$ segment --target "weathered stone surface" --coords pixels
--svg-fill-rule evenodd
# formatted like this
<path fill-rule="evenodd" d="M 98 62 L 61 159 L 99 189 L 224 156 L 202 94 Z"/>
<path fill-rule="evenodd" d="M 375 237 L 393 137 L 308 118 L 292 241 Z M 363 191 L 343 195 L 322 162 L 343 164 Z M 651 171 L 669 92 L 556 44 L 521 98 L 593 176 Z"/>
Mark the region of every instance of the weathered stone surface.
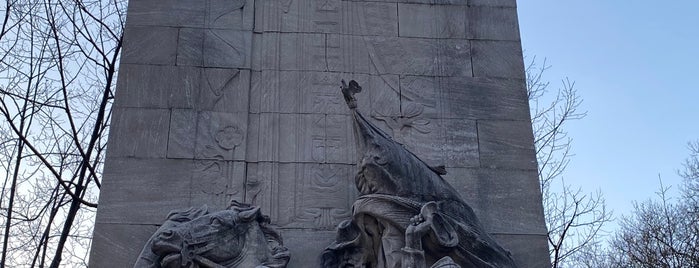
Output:
<path fill-rule="evenodd" d="M 255 0 L 209 0 L 206 20 L 206 28 L 243 30 L 253 30 L 254 16 Z"/>
<path fill-rule="evenodd" d="M 305 162 L 334 163 L 353 163 L 354 157 L 346 143 L 351 141 L 351 132 L 341 132 L 341 130 L 348 130 L 350 123 L 345 116 L 338 116 L 318 114 L 290 114 L 262 113 L 257 116 L 251 117 L 250 120 L 258 120 L 250 123 L 250 127 L 255 129 L 251 130 L 250 139 L 257 139 L 249 146 L 256 149 L 258 155 L 249 155 L 247 160 L 256 161 Z"/>
<path fill-rule="evenodd" d="M 378 35 L 397 36 L 397 16 L 395 3 L 382 3 L 373 1 L 363 2 L 355 2 L 336 0 L 325 0 L 321 1 L 309 0 L 286 1 L 258 0 L 256 3 L 259 7 L 255 16 L 255 32 L 316 33 L 348 34 L 357 35 Z"/>
<path fill-rule="evenodd" d="M 470 27 L 470 38 L 476 39 L 493 40 L 519 40 L 519 30 L 517 16 L 517 12 L 515 8 L 494 7 L 482 6 L 473 6 L 468 9 L 468 15 L 471 20 Z"/>
<path fill-rule="evenodd" d="M 121 108 L 114 108 L 114 115 L 111 122 L 112 128 L 109 141 L 109 157 L 129 157 L 152 158 L 161 158 L 165 157 L 167 149 L 168 136 L 170 116 L 170 111 L 166 109 Z"/>
<path fill-rule="evenodd" d="M 177 45 L 178 31 L 176 28 L 166 27 L 146 26 L 140 27 L 132 26 L 134 27 L 126 27 L 124 31 L 124 48 L 120 59 L 121 63 L 132 63 L 170 65 L 174 65 L 176 61 Z"/>
<path fill-rule="evenodd" d="M 136 261 L 141 249 L 133 245 L 144 245 L 153 232 L 157 229 L 156 225 L 127 224 L 99 223 L 95 224 L 91 250 L 90 253 L 90 267 L 132 267 Z"/>
<path fill-rule="evenodd" d="M 479 158 L 478 135 L 475 121 L 462 119 L 443 119 L 442 121 L 445 126 L 446 132 L 446 144 L 445 149 L 446 159 L 444 164 L 448 167 L 478 167 L 480 164 Z"/>
<path fill-rule="evenodd" d="M 205 160 L 245 160 L 245 155 L 246 137 L 248 124 L 247 123 L 247 113 L 227 113 L 206 111 L 198 112 L 195 152 L 195 158 Z"/>
<path fill-rule="evenodd" d="M 367 1 L 359 3 L 346 2 L 345 17 L 343 21 L 343 34 L 362 35 L 398 36 L 398 14 L 396 11 L 396 4 Z"/>
<path fill-rule="evenodd" d="M 543 209 L 541 205 L 541 199 L 537 173 L 533 170 L 513 170 L 482 168 L 448 168 L 445 178 L 461 195 L 467 203 L 471 204 L 476 214 L 486 228 L 489 233 L 533 234 L 546 234 L 543 219 Z M 503 214 L 495 214 L 491 211 L 499 211 Z M 511 251 L 518 251 L 518 248 L 510 248 Z"/>
<path fill-rule="evenodd" d="M 403 111 L 420 110 L 421 115 L 428 118 L 491 119 L 527 120 L 529 115 L 527 98 L 523 80 L 513 79 L 477 78 L 467 77 L 449 77 L 415 76 L 401 76 L 401 103 Z M 410 108 L 416 105 L 420 108 Z"/>
<path fill-rule="evenodd" d="M 135 25 L 189 27 L 203 27 L 206 14 L 204 12 L 206 5 L 199 1 L 191 0 L 160 0 L 158 1 L 130 1 L 128 11 L 128 22 L 129 26 Z"/>
<path fill-rule="evenodd" d="M 398 118 L 382 120 L 389 126 L 390 131 L 386 132 L 393 137 L 397 142 L 401 143 L 408 149 L 426 162 L 431 165 L 444 165 L 446 162 L 446 130 L 442 119 L 424 118 L 418 116 L 412 117 L 409 115 Z"/>
<path fill-rule="evenodd" d="M 251 100 L 250 111 L 254 113 L 301 113 L 330 114 L 348 114 L 342 100 L 342 96 L 337 93 L 338 89 L 337 82 L 343 77 L 352 74 L 345 73 L 323 72 L 275 71 L 252 72 Z M 354 77 L 372 87 L 372 91 L 368 92 L 367 101 L 359 108 L 371 114 L 399 115 L 399 92 L 397 76 L 393 75 L 374 76 L 355 74 Z"/>
<path fill-rule="evenodd" d="M 411 38 L 365 37 L 372 62 L 380 74 L 395 74 L 414 75 L 437 76 L 471 76 L 471 69 L 470 60 L 471 54 L 469 41 L 458 39 L 445 39 L 439 40 L 433 39 Z"/>
<path fill-rule="evenodd" d="M 203 50 L 203 66 L 208 67 L 233 68 L 250 68 L 251 64 L 252 44 L 252 32 L 248 31 L 221 29 L 208 29 L 204 31 Z"/>
<path fill-rule="evenodd" d="M 251 201 L 259 202 L 263 209 L 267 210 L 275 223 L 283 228 L 308 228 L 318 230 L 333 230 L 338 223 L 348 217 L 351 211 L 350 206 L 356 196 L 356 190 L 353 186 L 354 170 L 353 165 L 341 164 L 295 163 L 260 162 L 258 163 L 249 163 L 247 175 L 248 181 L 246 197 Z"/>
<path fill-rule="evenodd" d="M 511 249 L 514 261 L 521 267 L 552 267 L 549 260 L 547 235 L 543 234 L 493 234 L 493 237 L 506 248 Z"/>
<path fill-rule="evenodd" d="M 127 158 L 116 158 L 112 156 L 109 162 L 105 165 L 104 176 L 109 179 L 103 181 L 103 186 L 112 190 L 102 192 L 100 196 L 100 212 L 96 219 L 97 223 L 150 224 L 160 224 L 170 210 L 190 206 L 191 179 L 194 161 L 181 159 L 149 159 Z"/>
<path fill-rule="evenodd" d="M 281 33 L 279 46 L 280 50 L 279 66 L 280 70 L 299 70 L 304 71 L 308 70 L 317 71 L 323 71 L 327 69 L 326 56 L 326 35 L 320 34 L 303 34 Z M 266 69 L 264 65 L 262 68 Z"/>
<path fill-rule="evenodd" d="M 249 97 L 250 74 L 250 70 L 212 68 L 206 68 L 203 71 L 199 96 L 199 103 L 198 107 L 202 110 L 208 111 L 225 112 L 247 112 L 249 107 L 248 101 Z"/>
<path fill-rule="evenodd" d="M 319 261 L 319 256 L 315 254 L 309 254 L 309 252 L 322 252 L 325 247 L 335 238 L 336 234 L 334 231 L 328 231 L 304 229 L 287 229 L 280 229 L 285 240 L 285 245 L 289 248 L 291 256 L 293 256 L 290 261 L 288 267 L 318 267 Z"/>
<path fill-rule="evenodd" d="M 337 33 L 341 30 L 343 1 L 337 0 L 310 1 L 289 1 L 285 3 L 277 1 L 277 10 L 281 10 L 281 24 L 278 29 L 283 32 L 308 32 L 331 33 Z"/>
<path fill-rule="evenodd" d="M 326 52 L 326 62 L 327 70 L 337 72 L 360 73 L 375 73 L 376 66 L 373 64 L 377 64 L 370 58 L 372 48 L 367 41 L 367 37 L 354 36 L 350 35 L 345 35 L 329 34 L 327 35 Z"/>
<path fill-rule="evenodd" d="M 529 116 L 528 101 L 525 86 L 523 80 L 496 79 L 463 77 L 453 78 L 440 78 L 441 97 L 442 97 L 444 110 L 441 114 L 446 118 L 494 119 L 523 120 L 528 120 Z"/>
<path fill-rule="evenodd" d="M 194 159 L 194 149 L 196 134 L 197 117 L 195 111 L 188 109 L 173 109 L 170 116 L 170 120 L 168 137 L 167 158 L 175 158 Z"/>
<path fill-rule="evenodd" d="M 360 2 L 371 2 L 373 1 L 399 3 L 412 3 L 423 4 L 444 5 L 465 5 L 470 4 L 469 1 L 474 1 L 472 0 L 349 0 L 347 1 Z M 487 1 L 489 0 L 484 0 Z"/>
<path fill-rule="evenodd" d="M 536 159 L 532 136 L 527 134 L 533 133 L 530 121 L 499 121 L 481 120 L 476 123 L 478 123 L 478 130 L 480 157 L 481 166 L 495 168 L 508 168 L 532 170 L 536 170 Z"/>
<path fill-rule="evenodd" d="M 313 71 L 323 71 L 327 69 L 326 56 L 326 35 L 322 34 L 278 33 L 265 33 L 263 34 L 256 34 L 255 48 L 254 55 L 255 61 L 252 66 L 254 70 L 284 70 Z"/>
<path fill-rule="evenodd" d="M 516 0 L 469 0 L 469 5 L 472 6 L 487 6 L 506 7 L 516 7 Z"/>
<path fill-rule="evenodd" d="M 204 29 L 198 28 L 179 28 L 177 48 L 177 65 L 182 66 L 203 66 L 203 51 Z"/>
<path fill-rule="evenodd" d="M 471 40 L 471 47 L 473 71 L 473 76 L 478 77 L 500 77 L 520 79 L 524 79 L 524 68 L 523 57 L 520 43 L 515 41 L 489 41 Z"/>
<path fill-rule="evenodd" d="M 400 29 L 399 33 L 401 37 L 449 38 L 466 38 L 466 34 L 469 27 L 470 17 L 467 17 L 467 6 L 461 6 L 441 5 L 423 4 L 398 4 L 398 13 Z"/>
<path fill-rule="evenodd" d="M 190 204 L 206 204 L 212 211 L 224 209 L 228 206 L 231 200 L 243 200 L 245 193 L 245 182 L 246 166 L 245 162 L 239 161 L 201 160 L 195 160 L 192 178 L 191 199 Z"/>
<path fill-rule="evenodd" d="M 178 66 L 141 65 L 133 64 L 122 64 L 122 66 L 117 84 L 118 89 L 116 95 L 115 107 L 165 108 L 193 108 L 197 98 L 199 85 L 200 85 L 201 69 L 193 67 Z"/>
<path fill-rule="evenodd" d="M 428 118 L 443 118 L 445 109 L 445 101 L 439 86 L 439 78 L 432 76 L 420 76 L 405 75 L 400 76 L 401 110 L 418 110 L 420 111 L 419 115 Z"/>

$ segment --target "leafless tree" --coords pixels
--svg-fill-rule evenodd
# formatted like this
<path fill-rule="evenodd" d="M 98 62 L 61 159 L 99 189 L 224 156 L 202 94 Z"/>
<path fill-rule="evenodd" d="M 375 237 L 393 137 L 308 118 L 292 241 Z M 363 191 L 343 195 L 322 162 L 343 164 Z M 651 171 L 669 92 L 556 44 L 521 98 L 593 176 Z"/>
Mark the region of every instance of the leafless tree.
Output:
<path fill-rule="evenodd" d="M 0 200 L 0 222 L 2 226 L 2 251 L 0 255 L 0 267 L 34 267 L 85 266 L 101 178 L 101 171 L 121 44 L 126 2 L 122 0 L 70 0 L 66 1 L 44 0 L 8 0 L 3 11 L 3 23 L 0 29 L 0 165 L 3 179 Z"/>
<path fill-rule="evenodd" d="M 659 199 L 652 199 L 639 203 L 634 203 L 634 209 L 631 214 L 622 218 L 620 222 L 620 229 L 616 232 L 611 240 L 609 248 L 601 257 L 614 267 L 666 267 L 670 268 L 689 267 L 699 267 L 699 213 L 697 213 L 697 198 L 699 191 L 697 187 L 699 162 L 699 141 L 689 143 L 690 155 L 684 163 L 684 169 L 678 173 L 685 178 L 682 189 L 682 194 L 676 201 L 669 197 L 668 192 L 669 188 L 660 183 L 660 189 L 657 193 Z"/>
<path fill-rule="evenodd" d="M 527 88 L 531 111 L 531 119 L 534 131 L 535 145 L 542 193 L 545 218 L 547 226 L 551 260 L 553 267 L 560 267 L 584 249 L 599 242 L 598 235 L 603 225 L 611 220 L 611 214 L 606 210 L 605 201 L 601 192 L 587 193 L 566 183 L 563 178 L 564 173 L 571 159 L 572 138 L 567 135 L 566 126 L 572 121 L 581 119 L 586 116 L 586 112 L 579 110 L 582 100 L 578 94 L 574 83 L 567 79 L 562 80 L 561 87 L 555 90 L 550 89 L 551 84 L 544 79 L 544 74 L 550 67 L 545 60 L 538 62 L 534 56 L 527 66 L 526 70 Z"/>
<path fill-rule="evenodd" d="M 690 206 L 682 201 L 674 202 L 667 195 L 668 188 L 661 186 L 658 196 L 660 200 L 648 200 L 644 202 L 634 204 L 634 209 L 631 215 L 623 218 L 620 223 L 620 229 L 614 236 L 611 242 L 608 256 L 615 267 L 666 267 L 670 268 L 691 267 L 699 267 L 699 225 L 698 218 Z"/>

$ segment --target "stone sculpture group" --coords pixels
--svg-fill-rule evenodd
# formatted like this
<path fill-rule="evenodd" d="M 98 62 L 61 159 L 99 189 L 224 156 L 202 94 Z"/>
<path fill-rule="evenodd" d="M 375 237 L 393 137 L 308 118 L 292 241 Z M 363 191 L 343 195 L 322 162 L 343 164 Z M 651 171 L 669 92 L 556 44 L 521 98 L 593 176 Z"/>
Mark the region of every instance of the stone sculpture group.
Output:
<path fill-rule="evenodd" d="M 366 119 L 358 110 L 354 94 L 363 90 L 354 79 L 347 84 L 343 79 L 341 90 L 352 115 L 357 149 L 360 158 L 355 183 L 360 195 L 353 205 L 352 217 L 338 224 L 336 240 L 319 255 L 320 268 L 360 267 L 372 268 L 483 267 L 516 267 L 510 253 L 495 242 L 485 230 L 470 207 L 460 197 L 457 191 L 440 176 L 447 173 L 443 166 L 435 167 L 427 164 Z M 233 201 L 229 209 L 209 214 L 205 208 L 171 212 L 165 223 L 158 229 L 145 246 L 136 264 L 135 268 L 182 267 L 286 267 L 290 257 L 279 233 L 269 226 L 269 217 L 261 214 L 259 207 Z"/>

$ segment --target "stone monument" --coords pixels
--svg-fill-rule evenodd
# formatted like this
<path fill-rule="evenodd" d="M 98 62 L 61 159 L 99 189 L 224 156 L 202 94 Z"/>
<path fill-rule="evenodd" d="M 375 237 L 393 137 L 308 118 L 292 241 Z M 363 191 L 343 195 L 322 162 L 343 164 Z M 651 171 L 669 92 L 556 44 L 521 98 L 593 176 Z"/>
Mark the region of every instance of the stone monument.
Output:
<path fill-rule="evenodd" d="M 514 0 L 173 0 L 150 1 L 132 0 L 129 4 L 113 117 L 90 261 L 90 267 L 133 267 L 144 245 L 166 219 L 170 210 L 207 205 L 211 211 L 224 210 L 233 199 L 259 207 L 278 228 L 291 257 L 287 267 L 316 267 L 324 250 L 336 240 L 336 226 L 353 216 L 351 208 L 359 194 L 354 182 L 358 156 L 352 131 L 353 118 L 337 88 L 342 77 L 357 80 L 365 89 L 357 108 L 367 120 L 404 145 L 431 166 L 444 165 L 449 173 L 443 177 L 470 206 L 490 236 L 509 252 L 520 267 L 545 267 L 549 260 L 524 77 L 524 69 Z"/>

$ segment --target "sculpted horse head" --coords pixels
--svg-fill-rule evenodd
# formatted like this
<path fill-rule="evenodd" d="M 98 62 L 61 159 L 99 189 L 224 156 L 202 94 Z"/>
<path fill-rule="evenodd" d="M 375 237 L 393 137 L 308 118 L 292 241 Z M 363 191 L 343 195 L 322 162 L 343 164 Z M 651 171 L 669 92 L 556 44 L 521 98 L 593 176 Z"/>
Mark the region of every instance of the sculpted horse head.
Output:
<path fill-rule="evenodd" d="M 284 247 L 281 237 L 276 231 L 269 227 L 269 217 L 261 214 L 259 207 L 244 204 L 233 201 L 231 207 L 225 210 L 209 213 L 206 206 L 198 209 L 171 212 L 166 221 L 155 233 L 144 248 L 139 259 L 134 267 L 143 268 L 212 268 L 235 267 L 285 267 L 289 259 L 288 250 Z"/>

